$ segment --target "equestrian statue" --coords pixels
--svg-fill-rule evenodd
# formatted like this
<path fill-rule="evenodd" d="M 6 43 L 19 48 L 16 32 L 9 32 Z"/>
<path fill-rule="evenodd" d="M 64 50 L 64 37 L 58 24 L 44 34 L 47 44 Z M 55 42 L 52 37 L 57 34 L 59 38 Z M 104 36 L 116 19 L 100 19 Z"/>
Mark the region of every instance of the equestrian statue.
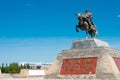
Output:
<path fill-rule="evenodd" d="M 76 32 L 79 32 L 79 29 L 83 30 L 81 31 L 86 31 L 86 38 L 88 38 L 88 34 L 92 37 L 96 37 L 98 34 L 97 28 L 96 27 L 92 20 L 92 12 L 91 14 L 90 10 L 86 10 L 86 13 L 84 14 L 80 13 L 76 14 L 78 18 L 79 22 L 78 21 L 78 25 L 76 25 Z"/>

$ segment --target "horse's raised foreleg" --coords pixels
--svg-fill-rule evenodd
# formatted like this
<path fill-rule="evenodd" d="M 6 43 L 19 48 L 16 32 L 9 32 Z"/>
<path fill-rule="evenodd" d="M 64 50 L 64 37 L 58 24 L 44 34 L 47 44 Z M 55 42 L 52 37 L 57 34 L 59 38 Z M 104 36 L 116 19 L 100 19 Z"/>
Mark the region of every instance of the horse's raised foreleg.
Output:
<path fill-rule="evenodd" d="M 78 28 L 80 27 L 77 25 L 76 26 L 76 32 L 79 32 Z"/>

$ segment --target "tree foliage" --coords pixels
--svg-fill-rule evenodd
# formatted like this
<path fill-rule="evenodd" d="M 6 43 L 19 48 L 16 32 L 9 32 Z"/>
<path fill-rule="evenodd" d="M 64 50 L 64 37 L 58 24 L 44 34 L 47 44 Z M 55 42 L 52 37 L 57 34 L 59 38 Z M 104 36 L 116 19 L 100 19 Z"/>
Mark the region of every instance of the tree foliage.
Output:
<path fill-rule="evenodd" d="M 17 63 L 12 63 L 8 65 L 9 64 L 6 64 L 2 63 L 2 66 L 0 68 L 1 68 L 1 72 L 4 73 L 11 73 L 9 74 L 19 73 L 20 71 L 20 69 L 31 69 L 31 68 L 29 64 L 24 65 L 20 65 Z"/>
<path fill-rule="evenodd" d="M 16 63 L 12 63 L 11 65 L 10 63 L 9 69 L 9 73 L 19 73 L 20 72 L 20 68 L 18 64 Z"/>
<path fill-rule="evenodd" d="M 6 63 L 6 66 L 3 62 L 2 65 L 0 68 L 1 68 L 1 72 L 4 73 L 11 73 L 12 74 L 21 72 L 20 71 L 20 69 L 24 69 L 24 67 L 23 66 L 19 66 L 19 64 L 17 63 L 12 63 L 8 65 Z"/>

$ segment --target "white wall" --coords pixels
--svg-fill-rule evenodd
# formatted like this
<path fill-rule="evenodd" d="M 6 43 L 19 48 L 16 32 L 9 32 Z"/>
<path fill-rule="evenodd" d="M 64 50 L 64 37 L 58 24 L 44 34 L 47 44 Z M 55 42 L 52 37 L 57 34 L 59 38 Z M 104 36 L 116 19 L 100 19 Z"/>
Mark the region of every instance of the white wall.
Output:
<path fill-rule="evenodd" d="M 34 76 L 45 75 L 44 70 L 29 70 L 28 73 L 29 76 Z"/>

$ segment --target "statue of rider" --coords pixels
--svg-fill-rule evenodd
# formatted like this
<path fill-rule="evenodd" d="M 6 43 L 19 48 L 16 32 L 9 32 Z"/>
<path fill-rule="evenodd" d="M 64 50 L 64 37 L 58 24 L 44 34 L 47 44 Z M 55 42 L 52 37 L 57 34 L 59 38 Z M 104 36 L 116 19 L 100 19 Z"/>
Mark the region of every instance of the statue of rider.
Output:
<path fill-rule="evenodd" d="M 86 35 L 89 33 L 91 36 L 92 38 L 94 36 L 95 38 L 98 34 L 98 32 L 96 27 L 92 20 L 93 15 L 92 14 L 90 11 L 91 10 L 86 10 L 86 13 L 85 14 L 81 13 L 75 14 L 78 18 L 79 22 L 78 21 L 78 25 L 76 25 L 76 32 L 79 32 L 78 28 L 80 28 L 82 30 L 86 30 Z M 91 32 L 90 33 L 90 31 L 91 31 Z"/>

